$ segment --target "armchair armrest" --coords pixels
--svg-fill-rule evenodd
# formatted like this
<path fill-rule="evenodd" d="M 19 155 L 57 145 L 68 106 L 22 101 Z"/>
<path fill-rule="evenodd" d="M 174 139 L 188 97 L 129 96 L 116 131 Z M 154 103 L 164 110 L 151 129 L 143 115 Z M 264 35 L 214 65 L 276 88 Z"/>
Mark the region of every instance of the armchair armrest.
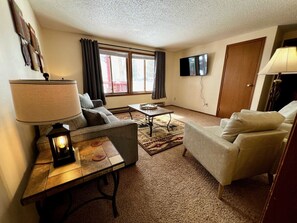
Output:
<path fill-rule="evenodd" d="M 96 100 L 92 100 L 93 104 L 95 108 L 98 107 L 104 106 L 103 105 L 103 101 L 100 99 L 94 99 Z"/>
<path fill-rule="evenodd" d="M 233 144 L 238 145 L 240 149 L 237 162 L 236 169 L 234 173 L 234 180 L 257 175 L 263 173 L 270 173 L 274 175 L 275 171 L 274 167 L 276 162 L 278 163 L 282 153 L 282 149 L 281 145 L 286 134 L 286 131 L 278 130 L 271 130 L 267 131 L 253 132 L 247 133 L 243 133 L 239 134 Z"/>

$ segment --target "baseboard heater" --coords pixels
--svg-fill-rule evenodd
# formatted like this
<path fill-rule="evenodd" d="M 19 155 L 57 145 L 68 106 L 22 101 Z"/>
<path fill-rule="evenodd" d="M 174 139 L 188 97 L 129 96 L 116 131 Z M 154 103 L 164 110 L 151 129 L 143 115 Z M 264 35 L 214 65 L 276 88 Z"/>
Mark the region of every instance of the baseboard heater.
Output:
<path fill-rule="evenodd" d="M 128 112 L 129 110 L 128 106 L 125 106 L 125 107 L 109 108 L 108 110 L 114 114 L 123 113 Z M 164 107 L 165 105 L 165 103 L 163 102 L 159 102 L 157 103 L 150 103 L 152 104 L 156 104 L 161 107 Z"/>

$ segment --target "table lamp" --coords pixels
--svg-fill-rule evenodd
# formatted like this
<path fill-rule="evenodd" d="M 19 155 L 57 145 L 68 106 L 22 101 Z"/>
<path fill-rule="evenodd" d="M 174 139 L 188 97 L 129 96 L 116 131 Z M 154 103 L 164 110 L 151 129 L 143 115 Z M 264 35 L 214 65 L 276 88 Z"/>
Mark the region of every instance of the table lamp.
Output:
<path fill-rule="evenodd" d="M 70 131 L 62 123 L 65 121 L 73 119 L 77 117 L 81 114 L 81 110 L 78 93 L 76 81 L 70 80 L 50 80 L 10 80 L 10 84 L 17 121 L 18 121 L 32 125 L 39 125 L 52 124 L 53 126 L 51 130 L 47 134 L 53 158 L 53 166 L 56 167 L 76 161 L 70 137 Z"/>
<path fill-rule="evenodd" d="M 272 110 L 274 107 L 274 105 L 278 98 L 279 94 L 279 85 L 280 85 L 282 81 L 281 79 L 281 75 L 297 74 L 297 48 L 295 47 L 283 47 L 277 49 L 272 57 L 266 65 L 259 73 L 259 74 L 268 75 L 277 75 L 276 79 L 274 79 L 272 87 L 269 95 L 268 106 L 268 110 Z"/>

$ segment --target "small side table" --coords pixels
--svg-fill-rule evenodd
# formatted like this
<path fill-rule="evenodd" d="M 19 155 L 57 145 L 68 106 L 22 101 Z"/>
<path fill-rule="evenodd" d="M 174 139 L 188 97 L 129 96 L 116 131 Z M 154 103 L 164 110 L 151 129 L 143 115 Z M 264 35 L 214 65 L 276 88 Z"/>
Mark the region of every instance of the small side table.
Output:
<path fill-rule="evenodd" d="M 93 139 L 80 142 L 73 145 L 75 149 L 76 158 L 76 162 L 63 166 L 57 168 L 53 168 L 52 159 L 50 149 L 41 151 L 38 156 L 34 165 L 26 188 L 21 200 L 22 205 L 24 205 L 35 202 L 37 210 L 40 216 L 42 222 L 45 211 L 43 206 L 43 202 L 46 198 L 63 191 L 66 191 L 76 186 L 98 178 L 108 173 L 111 173 L 114 181 L 114 187 L 112 195 L 108 195 L 101 191 L 99 187 L 98 188 L 101 195 L 74 208 L 69 207 L 61 221 L 66 220 L 69 215 L 84 205 L 92 201 L 99 199 L 107 199 L 112 201 L 113 213 L 114 217 L 118 217 L 118 213 L 116 205 L 116 197 L 119 181 L 119 174 L 118 170 L 126 166 L 123 159 L 108 137 L 100 137 Z M 93 161 L 93 155 L 107 155 L 102 161 Z"/>

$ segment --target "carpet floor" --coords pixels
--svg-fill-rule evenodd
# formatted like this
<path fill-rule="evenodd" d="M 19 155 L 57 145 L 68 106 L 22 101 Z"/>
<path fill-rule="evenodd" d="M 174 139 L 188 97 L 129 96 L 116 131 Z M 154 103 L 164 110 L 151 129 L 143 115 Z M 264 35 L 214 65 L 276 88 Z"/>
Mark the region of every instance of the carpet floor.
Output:
<path fill-rule="evenodd" d="M 142 223 L 148 223 L 152 222 L 163 223 L 168 222 L 172 223 L 183 222 L 193 223 L 208 222 L 226 222 L 230 223 L 251 222 L 258 222 L 270 188 L 267 181 L 266 174 L 251 178 L 233 182 L 230 186 L 226 186 L 224 191 L 222 200 L 216 199 L 218 183 L 189 152 L 184 158 L 182 154 L 184 147 L 180 145 L 158 154 L 151 156 L 139 147 L 139 160 L 136 165 L 124 168 L 120 172 L 120 181 L 117 198 L 117 205 L 120 216 L 115 219 L 112 214 L 111 201 L 100 200 L 90 203 L 71 215 L 65 222 L 72 223 L 112 222 L 125 223 L 133 222 Z M 219 119 L 215 117 L 209 116 L 175 107 L 170 107 L 174 112 L 175 118 L 184 121 L 190 119 L 198 122 L 203 125 L 213 125 L 219 123 Z M 96 183 L 89 183 L 72 191 L 74 205 L 88 198 L 91 198 L 97 195 Z M 66 196 L 59 195 L 55 205 L 66 206 L 67 200 Z"/>

